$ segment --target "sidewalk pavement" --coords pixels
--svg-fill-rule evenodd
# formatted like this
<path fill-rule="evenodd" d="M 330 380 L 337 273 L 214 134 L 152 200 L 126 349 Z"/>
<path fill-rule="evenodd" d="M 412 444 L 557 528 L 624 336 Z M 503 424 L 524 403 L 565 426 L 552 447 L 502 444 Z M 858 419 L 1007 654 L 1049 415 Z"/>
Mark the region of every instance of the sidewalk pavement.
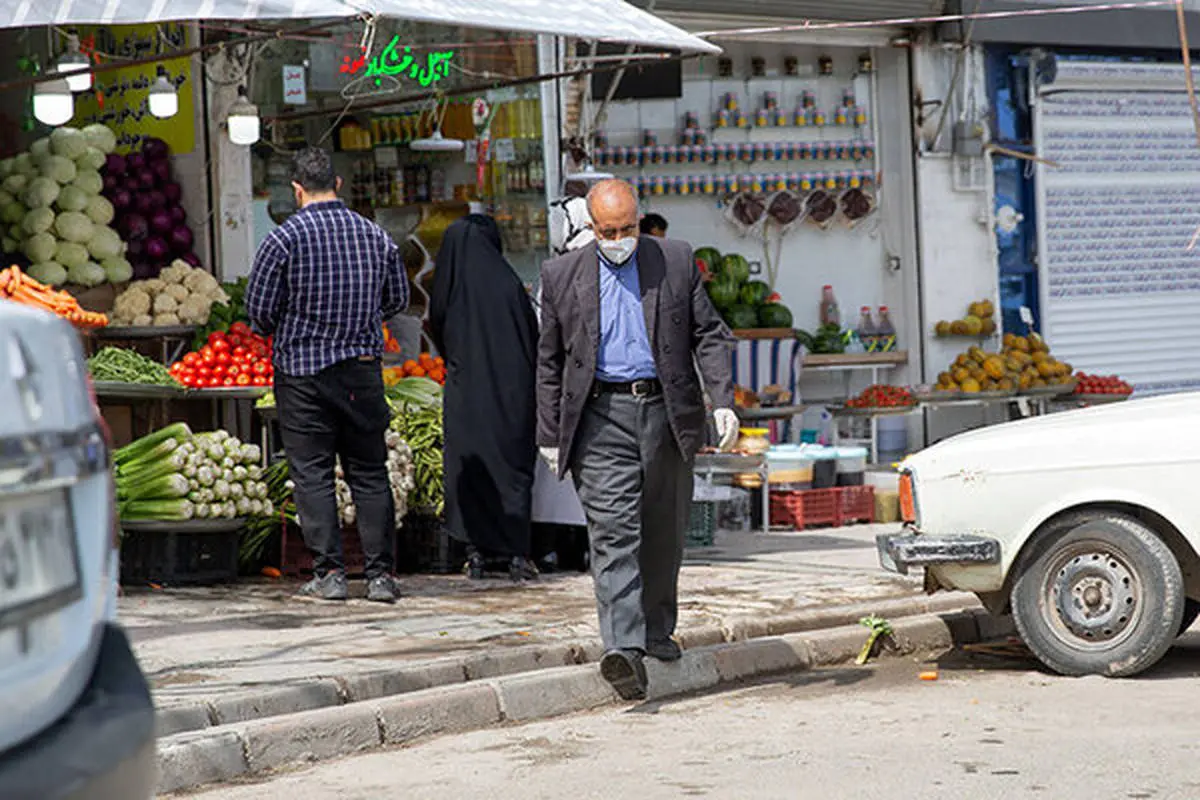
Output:
<path fill-rule="evenodd" d="M 543 576 L 538 582 L 515 586 L 506 579 L 470 582 L 461 576 L 409 576 L 402 581 L 403 598 L 392 608 L 355 599 L 341 605 L 294 600 L 295 581 L 254 580 L 219 587 L 136 590 L 121 597 L 120 615 L 154 691 L 163 735 L 234 721 L 345 702 L 345 687 L 321 678 L 344 680 L 409 666 L 439 666 L 452 674 L 415 680 L 418 688 L 536 668 L 596 660 L 585 651 L 596 646 L 598 636 L 590 576 L 576 572 Z M 867 526 L 765 535 L 745 532 L 719 533 L 715 547 L 689 550 L 680 581 L 680 633 L 685 645 L 710 644 L 753 636 L 738 630 L 771 619 L 824 609 L 923 597 L 918 577 L 889 574 L 878 567 L 873 536 L 896 526 Z M 288 695 L 292 696 L 281 709 L 260 708 L 266 695 Z M 563 658 L 565 645 L 585 649 Z M 361 599 L 362 583 L 350 587 Z M 800 623 L 793 630 L 821 626 Z M 973 599 L 961 594 L 961 606 Z"/>

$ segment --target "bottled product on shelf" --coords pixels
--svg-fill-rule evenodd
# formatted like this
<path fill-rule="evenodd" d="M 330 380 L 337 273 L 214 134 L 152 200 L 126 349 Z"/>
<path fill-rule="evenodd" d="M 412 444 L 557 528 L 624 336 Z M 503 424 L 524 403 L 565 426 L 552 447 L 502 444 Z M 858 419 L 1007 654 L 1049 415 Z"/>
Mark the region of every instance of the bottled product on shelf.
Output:
<path fill-rule="evenodd" d="M 874 352 L 878 345 L 878 330 L 872 316 L 871 309 L 869 306 L 862 306 L 860 310 L 860 318 L 856 332 L 859 341 L 866 352 Z"/>
<path fill-rule="evenodd" d="M 822 325 L 835 326 L 840 327 L 841 323 L 840 313 L 837 300 L 832 285 L 825 285 L 822 289 L 822 293 L 820 305 L 820 321 Z"/>
<path fill-rule="evenodd" d="M 897 350 L 897 337 L 896 330 L 889 316 L 889 307 L 880 305 L 878 323 L 876 327 L 877 346 L 873 349 L 877 352 L 891 352 Z"/>

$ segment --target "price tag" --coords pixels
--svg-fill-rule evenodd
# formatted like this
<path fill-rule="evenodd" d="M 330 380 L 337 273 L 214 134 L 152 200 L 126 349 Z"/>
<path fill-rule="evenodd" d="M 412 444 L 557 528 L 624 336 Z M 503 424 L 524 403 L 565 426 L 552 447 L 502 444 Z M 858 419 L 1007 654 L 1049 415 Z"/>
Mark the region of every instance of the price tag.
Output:
<path fill-rule="evenodd" d="M 495 140 L 493 144 L 493 160 L 498 163 L 510 163 L 516 160 L 516 154 L 513 140 L 509 138 Z"/>
<path fill-rule="evenodd" d="M 1021 306 L 1019 310 L 1019 315 L 1022 322 L 1028 327 L 1032 328 L 1034 321 L 1031 309 L 1026 306 Z"/>
<path fill-rule="evenodd" d="M 383 169 L 393 169 L 399 166 L 399 162 L 398 151 L 396 147 L 380 147 L 375 149 L 374 154 L 376 167 Z"/>

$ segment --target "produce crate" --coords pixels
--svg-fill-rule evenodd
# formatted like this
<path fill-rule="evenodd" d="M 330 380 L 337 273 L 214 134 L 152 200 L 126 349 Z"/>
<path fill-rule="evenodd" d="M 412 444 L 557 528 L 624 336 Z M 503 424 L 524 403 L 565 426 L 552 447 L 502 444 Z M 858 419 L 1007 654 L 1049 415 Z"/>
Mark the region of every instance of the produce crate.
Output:
<path fill-rule="evenodd" d="M 295 577 L 311 574 L 313 569 L 313 557 L 305 543 L 300 528 L 285 521 L 282 526 L 281 535 L 281 572 L 285 575 Z M 360 576 L 364 574 L 366 561 L 359 535 L 356 528 L 345 528 L 342 532 L 343 559 L 348 576 Z"/>
<path fill-rule="evenodd" d="M 436 574 L 449 574 L 461 572 L 466 559 L 466 545 L 448 534 L 443 518 L 434 514 L 413 512 L 406 516 L 399 537 L 401 544 L 397 565 L 402 571 Z"/>
<path fill-rule="evenodd" d="M 825 526 L 838 527 L 852 522 L 861 523 L 873 522 L 875 518 L 874 487 L 863 486 L 797 491 L 772 491 L 770 498 L 771 525 L 801 530 Z"/>
<path fill-rule="evenodd" d="M 121 540 L 120 555 L 121 584 L 134 585 L 151 583 L 167 585 L 189 585 L 210 584 L 235 580 L 238 575 L 238 557 L 241 529 L 218 531 L 188 530 L 185 523 L 180 523 L 178 528 L 164 532 L 125 529 Z"/>
<path fill-rule="evenodd" d="M 685 537 L 685 546 L 690 547 L 709 547 L 713 546 L 717 520 L 717 503 L 708 501 L 693 501 L 690 506 L 689 522 Z"/>

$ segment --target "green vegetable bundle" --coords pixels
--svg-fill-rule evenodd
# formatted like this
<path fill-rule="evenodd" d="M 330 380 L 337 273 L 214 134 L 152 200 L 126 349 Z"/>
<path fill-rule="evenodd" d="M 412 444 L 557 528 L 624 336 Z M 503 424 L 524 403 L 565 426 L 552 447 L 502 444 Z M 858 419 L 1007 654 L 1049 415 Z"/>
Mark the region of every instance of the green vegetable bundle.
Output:
<path fill-rule="evenodd" d="M 280 460 L 266 469 L 262 477 L 267 487 L 267 499 L 275 513 L 271 515 L 264 514 L 250 518 L 244 531 L 239 548 L 239 560 L 243 566 L 252 565 L 261 558 L 268 541 L 279 532 L 284 521 L 293 525 L 297 524 L 296 506 L 291 498 L 292 488 L 289 482 L 288 466 L 286 460 Z"/>
<path fill-rule="evenodd" d="M 178 385 L 166 367 L 133 351 L 115 347 L 105 347 L 88 359 L 88 368 L 93 380 L 137 384 L 172 386 Z"/>
<path fill-rule="evenodd" d="M 243 444 L 223 430 L 194 435 L 184 423 L 176 423 L 136 441 L 114 454 L 116 488 L 120 517 L 126 520 L 182 521 L 192 519 L 232 519 L 256 515 L 272 516 L 275 511 L 259 462 L 262 453 L 256 445 Z"/>
<path fill-rule="evenodd" d="M 430 508 L 440 515 L 444 509 L 443 410 L 440 403 L 422 406 L 406 406 L 400 409 L 394 417 L 390 427 L 411 447 L 414 469 L 415 487 L 409 497 L 409 505 L 415 508 Z"/>

